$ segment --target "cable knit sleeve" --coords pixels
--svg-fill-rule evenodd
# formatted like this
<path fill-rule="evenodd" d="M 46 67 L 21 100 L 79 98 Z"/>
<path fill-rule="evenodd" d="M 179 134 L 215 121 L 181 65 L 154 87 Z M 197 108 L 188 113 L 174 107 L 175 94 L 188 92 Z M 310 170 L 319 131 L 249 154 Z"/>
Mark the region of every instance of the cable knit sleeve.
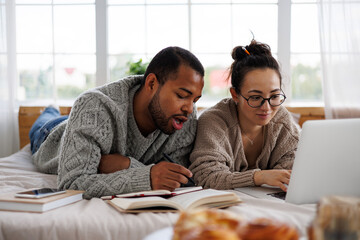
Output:
<path fill-rule="evenodd" d="M 237 187 L 250 186 L 254 186 L 253 175 L 257 169 L 238 171 L 233 170 L 235 168 L 235 158 L 243 168 L 246 169 L 247 163 L 243 162 L 239 153 L 241 148 L 242 150 L 241 141 L 239 138 L 237 122 L 231 123 L 227 122 L 226 119 L 232 119 L 229 112 L 213 109 L 212 111 L 204 112 L 200 117 L 198 121 L 198 129 L 194 149 L 190 156 L 191 165 L 189 169 L 193 172 L 195 181 L 204 188 L 227 189 L 232 189 Z"/>
<path fill-rule="evenodd" d="M 98 174 L 98 167 L 102 154 L 109 154 L 114 140 L 114 132 L 118 131 L 118 126 L 115 124 L 117 119 L 111 114 L 116 106 L 103 104 L 101 99 L 95 94 L 85 94 L 78 98 L 73 107 L 62 140 L 61 149 L 59 158 L 58 177 L 58 184 L 60 189 L 74 189 L 85 190 L 84 198 L 99 197 L 105 195 L 109 195 L 146 190 L 151 190 L 150 179 L 150 169 L 152 165 L 147 166 L 137 163 L 132 167 L 128 169 L 109 174 Z"/>

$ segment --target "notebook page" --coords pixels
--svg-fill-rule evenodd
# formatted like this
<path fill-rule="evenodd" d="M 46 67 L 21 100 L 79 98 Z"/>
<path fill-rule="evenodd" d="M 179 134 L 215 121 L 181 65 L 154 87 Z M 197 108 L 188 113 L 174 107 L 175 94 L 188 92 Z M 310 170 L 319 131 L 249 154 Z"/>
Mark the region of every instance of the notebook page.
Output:
<path fill-rule="evenodd" d="M 203 204 L 217 202 L 229 201 L 234 200 L 239 200 L 239 199 L 236 194 L 228 192 L 211 189 L 204 189 L 206 190 L 202 190 L 176 196 L 175 196 L 171 198 L 167 200 L 169 200 L 176 203 L 180 205 L 185 209 L 189 209 L 188 208 L 197 206 L 197 203 L 201 202 Z"/>
<path fill-rule="evenodd" d="M 152 207 L 161 206 L 168 207 L 172 207 L 176 209 L 180 209 L 181 207 L 175 202 L 168 201 L 168 200 L 161 197 L 145 197 L 141 198 L 115 198 L 110 201 L 112 202 L 121 208 L 126 210 L 129 209 L 136 209 Z"/>

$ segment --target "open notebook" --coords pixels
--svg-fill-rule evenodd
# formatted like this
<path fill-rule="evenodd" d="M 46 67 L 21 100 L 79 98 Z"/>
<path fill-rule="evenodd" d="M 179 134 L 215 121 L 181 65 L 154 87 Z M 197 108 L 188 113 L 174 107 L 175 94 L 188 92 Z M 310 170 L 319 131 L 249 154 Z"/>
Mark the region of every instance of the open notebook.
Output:
<path fill-rule="evenodd" d="M 152 194 L 144 196 L 124 197 L 116 197 L 109 200 L 107 202 L 116 209 L 121 212 L 137 213 L 142 212 L 171 212 L 189 210 L 196 208 L 223 208 L 235 205 L 241 202 L 241 199 L 233 192 L 223 191 L 211 189 L 205 189 L 203 190 L 189 191 L 173 195 L 159 195 L 157 196 Z"/>
<path fill-rule="evenodd" d="M 285 199 L 286 202 L 298 204 L 312 203 L 316 203 L 321 197 L 331 195 L 360 196 L 360 189 L 359 185 L 360 181 L 360 119 L 337 119 L 335 120 L 320 120 L 306 121 L 303 126 L 288 188 Z M 248 188 L 235 188 L 239 191 L 255 197 L 272 199 L 276 199 L 275 195 L 284 195 L 279 188 L 257 187 L 252 187 Z"/>

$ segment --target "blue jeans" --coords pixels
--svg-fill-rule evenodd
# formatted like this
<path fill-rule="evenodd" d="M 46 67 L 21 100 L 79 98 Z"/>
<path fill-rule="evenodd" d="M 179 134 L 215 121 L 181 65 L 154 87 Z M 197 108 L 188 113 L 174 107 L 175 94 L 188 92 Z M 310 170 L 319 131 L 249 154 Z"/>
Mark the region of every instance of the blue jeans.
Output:
<path fill-rule="evenodd" d="M 37 119 L 33 125 L 29 133 L 32 154 L 33 154 L 38 150 L 49 134 L 52 129 L 62 122 L 68 118 L 68 116 L 61 116 L 61 115 L 58 110 L 52 107 L 47 107 L 41 114 Z"/>

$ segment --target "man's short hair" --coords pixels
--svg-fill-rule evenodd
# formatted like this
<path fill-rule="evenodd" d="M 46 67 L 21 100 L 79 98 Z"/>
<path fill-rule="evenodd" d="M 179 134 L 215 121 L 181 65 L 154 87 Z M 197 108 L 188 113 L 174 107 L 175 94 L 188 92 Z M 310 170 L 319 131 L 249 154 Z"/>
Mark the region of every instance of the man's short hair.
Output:
<path fill-rule="evenodd" d="M 160 84 L 162 85 L 166 82 L 170 75 L 176 75 L 179 67 L 182 63 L 183 64 L 190 67 L 203 77 L 204 75 L 204 69 L 201 63 L 194 54 L 187 50 L 179 47 L 167 47 L 156 54 L 147 67 L 142 83 L 143 86 L 147 77 L 150 73 L 154 73 L 156 76 Z"/>

